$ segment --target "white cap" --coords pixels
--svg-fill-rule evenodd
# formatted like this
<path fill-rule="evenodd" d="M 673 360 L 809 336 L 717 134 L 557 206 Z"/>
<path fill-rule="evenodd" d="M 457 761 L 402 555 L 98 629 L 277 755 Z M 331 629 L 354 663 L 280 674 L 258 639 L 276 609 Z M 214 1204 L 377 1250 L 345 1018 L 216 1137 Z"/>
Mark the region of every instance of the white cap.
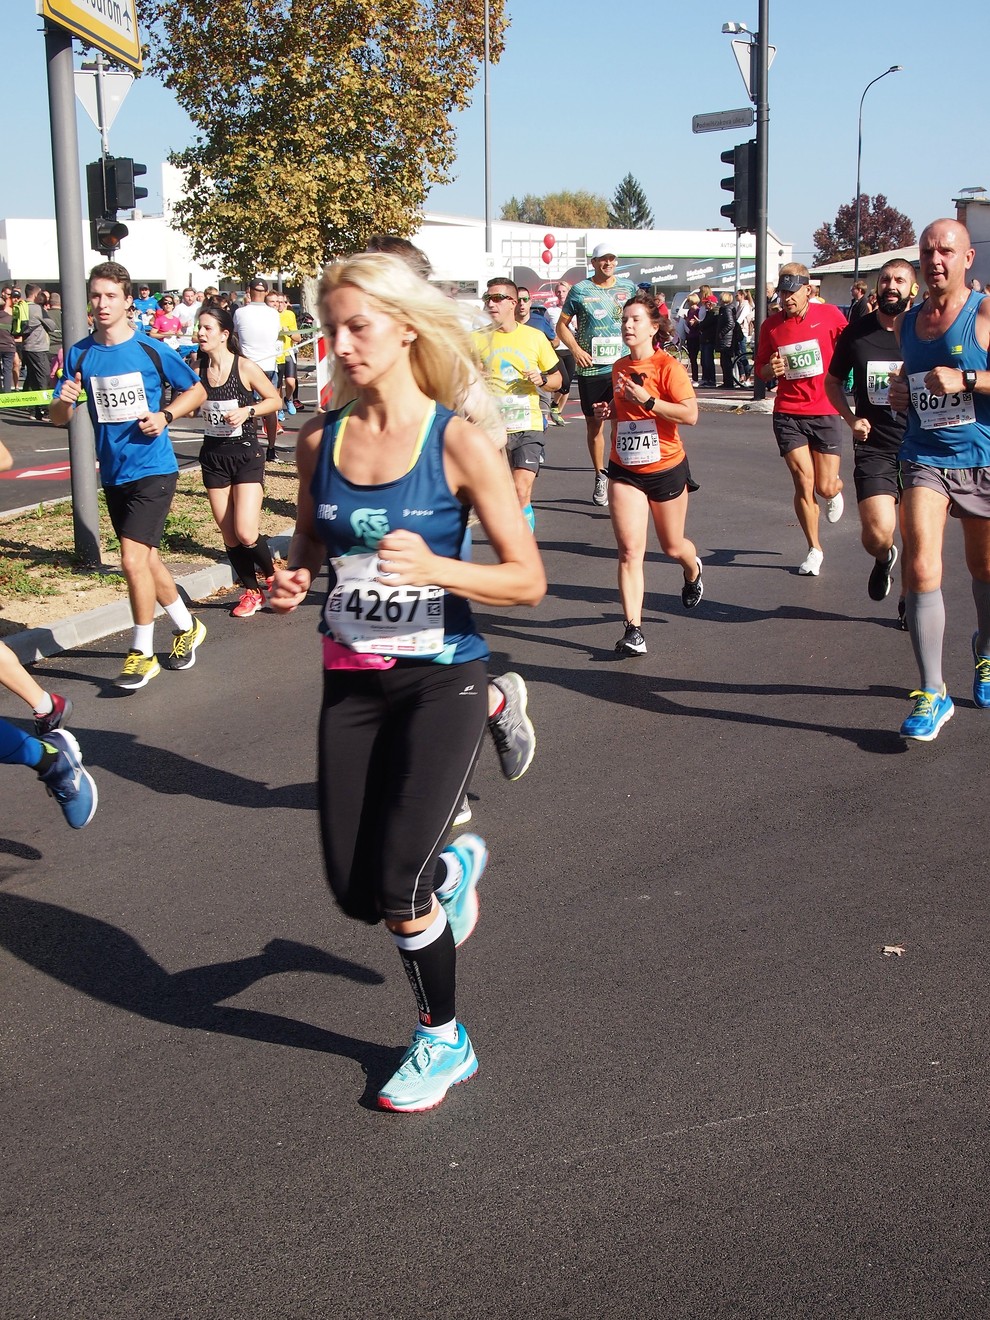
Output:
<path fill-rule="evenodd" d="M 594 260 L 600 259 L 606 256 L 617 256 L 613 246 L 606 242 L 601 242 L 596 245 L 591 254 L 591 259 Z"/>

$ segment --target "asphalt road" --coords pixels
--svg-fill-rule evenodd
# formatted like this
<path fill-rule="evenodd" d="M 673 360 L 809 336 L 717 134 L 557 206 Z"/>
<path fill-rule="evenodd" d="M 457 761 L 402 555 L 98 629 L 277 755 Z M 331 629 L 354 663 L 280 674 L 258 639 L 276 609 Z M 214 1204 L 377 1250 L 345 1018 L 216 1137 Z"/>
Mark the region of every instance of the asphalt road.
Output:
<path fill-rule="evenodd" d="M 492 848 L 478 930 L 460 955 L 459 1010 L 479 1052 L 480 1074 L 427 1116 L 381 1115 L 373 1105 L 412 1028 L 411 997 L 387 934 L 343 921 L 324 892 L 314 816 L 314 729 L 320 690 L 314 606 L 290 618 L 230 619 L 232 597 L 203 606 L 209 633 L 193 671 L 163 675 L 137 695 L 112 689 L 126 637 L 41 664 L 39 673 L 76 702 L 75 728 L 101 790 L 99 815 L 85 832 L 73 834 L 29 774 L 6 767 L 0 891 L 0 992 L 3 998 L 3 1260 L 0 1312 L 4 1317 L 355 1317 L 984 1317 L 988 1312 L 988 1083 L 986 785 L 990 716 L 972 705 L 972 604 L 955 526 L 947 537 L 947 676 L 958 710 L 934 745 L 906 747 L 895 734 L 916 679 L 908 637 L 895 628 L 895 601 L 870 603 L 853 499 L 842 523 L 825 529 L 822 577 L 796 576 L 803 550 L 767 417 L 704 415 L 690 440 L 697 478 L 688 526 L 705 560 L 706 598 L 691 616 L 680 609 L 678 569 L 650 552 L 644 659 L 614 660 L 621 620 L 608 515 L 592 508 L 581 423 L 553 432 L 535 503 L 551 588 L 541 607 L 483 617 L 496 672 L 511 666 L 527 677 L 540 745 L 528 776 L 510 786 L 487 745 L 473 785 L 474 824 Z"/>

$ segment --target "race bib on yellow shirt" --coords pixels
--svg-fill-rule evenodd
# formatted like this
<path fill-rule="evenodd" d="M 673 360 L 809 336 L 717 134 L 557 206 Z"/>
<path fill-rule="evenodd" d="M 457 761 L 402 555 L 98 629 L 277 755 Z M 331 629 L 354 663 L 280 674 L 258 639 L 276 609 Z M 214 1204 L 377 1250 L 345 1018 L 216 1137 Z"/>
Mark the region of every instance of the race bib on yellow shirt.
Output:
<path fill-rule="evenodd" d="M 924 386 L 926 372 L 910 373 L 909 380 L 911 405 L 917 414 L 922 429 L 930 430 L 960 426 L 976 422 L 975 409 L 972 392 L 962 392 L 940 395 L 930 393 Z"/>
<path fill-rule="evenodd" d="M 513 394 L 505 394 L 498 397 L 498 404 L 503 424 L 508 433 L 515 433 L 531 429 L 532 415 L 531 402 L 528 396 Z"/>
<path fill-rule="evenodd" d="M 624 466 L 633 467 L 657 463 L 660 459 L 660 440 L 655 421 L 648 419 L 623 421 L 617 424 L 615 443 L 617 458 Z"/>
<path fill-rule="evenodd" d="M 102 423 L 121 423 L 135 421 L 146 416 L 149 410 L 143 378 L 140 372 L 132 372 L 117 376 L 92 378 L 90 392 L 94 400 L 98 419 Z"/>
<path fill-rule="evenodd" d="M 785 364 L 785 378 L 789 380 L 804 379 L 822 375 L 824 371 L 821 349 L 817 339 L 782 346 L 779 350 Z"/>
<path fill-rule="evenodd" d="M 438 655 L 444 647 L 443 616 L 443 589 L 438 586 L 407 586 L 392 588 L 376 580 L 379 570 L 379 558 L 376 551 L 332 558 L 337 581 L 324 606 L 324 622 L 333 639 L 359 653 L 426 658 Z"/>

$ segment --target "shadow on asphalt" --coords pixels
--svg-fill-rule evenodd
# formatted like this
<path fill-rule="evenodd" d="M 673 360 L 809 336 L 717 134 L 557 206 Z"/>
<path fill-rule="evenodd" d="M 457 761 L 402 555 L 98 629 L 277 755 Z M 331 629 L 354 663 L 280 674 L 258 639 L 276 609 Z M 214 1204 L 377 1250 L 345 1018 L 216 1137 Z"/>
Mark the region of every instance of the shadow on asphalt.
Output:
<path fill-rule="evenodd" d="M 237 995 L 264 977 L 297 970 L 340 977 L 369 986 L 385 982 L 380 973 L 307 944 L 281 939 L 272 939 L 258 955 L 169 974 L 129 933 L 99 919 L 52 904 L 19 895 L 0 893 L 0 944 L 21 961 L 65 985 L 105 1004 L 169 1025 L 335 1055 L 354 1060 L 367 1076 L 361 1104 L 374 1109 L 378 1091 L 395 1069 L 402 1051 L 271 1013 L 222 1005 L 222 1001 Z"/>
<path fill-rule="evenodd" d="M 689 698 L 696 695 L 709 698 L 721 695 L 770 700 L 776 697 L 809 699 L 822 698 L 862 698 L 872 703 L 884 698 L 900 701 L 903 706 L 904 690 L 900 687 L 873 685 L 863 688 L 844 688 L 792 683 L 740 684 L 684 679 L 643 673 L 638 670 L 639 658 L 617 657 L 613 650 L 591 650 L 586 644 L 570 643 L 555 633 L 552 644 L 556 648 L 571 647 L 606 668 L 589 670 L 511 663 L 508 653 L 492 653 L 492 673 L 502 672 L 509 667 L 518 669 L 528 684 L 543 683 L 655 715 L 694 718 L 705 721 L 805 731 L 845 739 L 864 751 L 885 756 L 906 754 L 908 746 L 896 731 L 823 723 L 771 715 L 752 709 L 714 709 L 709 705 L 694 705 Z M 489 637 L 520 638 L 510 628 L 486 627 Z M 619 684 L 610 669 L 617 664 L 624 670 Z M 569 626 L 566 620 L 557 622 L 557 626 Z"/>
<path fill-rule="evenodd" d="M 173 751 L 142 742 L 136 734 L 90 729 L 79 735 L 84 743 L 86 764 L 90 767 L 98 766 L 122 778 L 163 794 L 188 796 L 223 805 L 260 809 L 286 808 L 310 811 L 317 807 L 316 786 L 312 780 L 275 787 L 230 771 L 187 758 Z"/>

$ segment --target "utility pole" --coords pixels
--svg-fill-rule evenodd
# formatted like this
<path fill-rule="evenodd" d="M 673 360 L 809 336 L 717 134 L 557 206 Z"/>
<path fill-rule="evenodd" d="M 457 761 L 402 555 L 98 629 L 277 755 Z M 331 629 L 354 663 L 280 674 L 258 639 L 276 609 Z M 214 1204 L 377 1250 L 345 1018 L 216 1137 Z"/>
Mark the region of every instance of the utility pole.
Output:
<path fill-rule="evenodd" d="M 45 28 L 59 270 L 62 294 L 64 343 L 68 346 L 87 335 L 85 260 L 82 239 L 83 224 L 71 33 L 49 21 Z M 101 563 L 94 431 L 87 407 L 78 407 L 69 426 L 69 441 L 75 553 L 82 563 L 98 567 Z"/>
<path fill-rule="evenodd" d="M 756 44 L 756 113 L 756 173 L 757 177 L 756 202 L 755 307 L 754 330 L 757 343 L 761 325 L 767 316 L 767 287 L 768 160 L 769 114 L 768 91 L 769 45 L 769 0 L 759 0 L 759 26 Z M 763 400 L 766 395 L 766 383 L 758 376 L 754 382 L 754 400 Z"/>

